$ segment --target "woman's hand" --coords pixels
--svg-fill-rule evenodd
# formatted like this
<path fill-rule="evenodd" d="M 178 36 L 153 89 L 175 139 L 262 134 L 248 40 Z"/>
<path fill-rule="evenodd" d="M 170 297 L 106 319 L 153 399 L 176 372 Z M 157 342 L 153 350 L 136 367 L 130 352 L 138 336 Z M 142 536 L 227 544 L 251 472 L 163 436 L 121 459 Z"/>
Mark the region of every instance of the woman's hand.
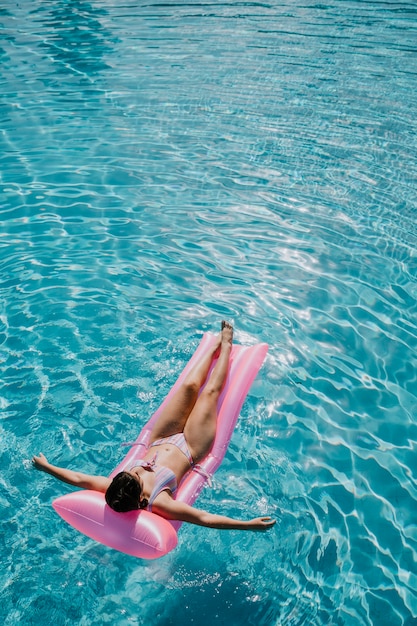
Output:
<path fill-rule="evenodd" d="M 49 463 L 45 456 L 41 453 L 38 456 L 34 455 L 32 459 L 33 466 L 34 465 L 37 469 L 44 470 L 49 466 Z"/>
<path fill-rule="evenodd" d="M 272 527 L 277 521 L 268 516 L 262 517 L 254 518 L 248 522 L 248 530 L 259 531 L 264 531 Z"/>

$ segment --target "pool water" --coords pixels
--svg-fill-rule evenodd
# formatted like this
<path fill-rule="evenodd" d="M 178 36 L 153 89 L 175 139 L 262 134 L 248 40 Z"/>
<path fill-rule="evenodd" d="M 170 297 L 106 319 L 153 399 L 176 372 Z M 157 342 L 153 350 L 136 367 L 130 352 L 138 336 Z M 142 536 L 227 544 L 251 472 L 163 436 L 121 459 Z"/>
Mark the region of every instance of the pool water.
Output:
<path fill-rule="evenodd" d="M 416 56 L 417 8 L 413 2 L 364 0 L 229 2 L 6 0 L 1 10 L 0 157 L 0 360 L 2 553 L 0 618 L 3 624 L 157 625 L 342 626 L 412 626 L 417 624 L 417 401 L 416 388 L 417 306 L 417 127 Z M 268 533 L 224 532 L 183 525 L 176 550 L 158 561 L 143 561 L 106 548 L 71 529 L 52 509 L 52 499 L 72 489 L 31 467 L 31 457 L 42 450 L 51 462 L 90 473 L 109 474 L 125 453 L 120 444 L 135 437 L 171 387 L 206 330 L 216 332 L 223 317 L 234 322 L 237 343 L 268 342 L 269 354 L 246 400 L 229 449 L 212 488 L 203 490 L 198 506 L 238 517 L 274 515 L 278 524 Z"/>

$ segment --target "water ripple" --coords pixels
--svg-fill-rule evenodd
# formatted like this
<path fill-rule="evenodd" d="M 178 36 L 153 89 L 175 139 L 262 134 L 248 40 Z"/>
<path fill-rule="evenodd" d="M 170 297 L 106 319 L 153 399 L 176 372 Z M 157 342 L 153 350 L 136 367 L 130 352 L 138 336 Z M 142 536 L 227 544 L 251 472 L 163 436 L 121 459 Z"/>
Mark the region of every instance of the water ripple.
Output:
<path fill-rule="evenodd" d="M 414 514 L 417 496 L 416 363 L 416 189 L 415 58 L 416 9 L 410 4 L 349 1 L 324 4 L 284 2 L 161 3 L 31 4 L 25 1 L 0 12 L 4 40 L 0 47 L 3 124 L 1 129 L 0 286 L 1 432 L 5 470 L 0 481 L 3 522 L 2 618 L 6 626 L 27 620 L 58 624 L 147 623 L 167 626 L 179 622 L 310 626 L 411 626 L 417 619 L 417 535 Z M 138 562 L 89 541 L 58 521 L 49 504 L 65 487 L 31 471 L 30 457 L 41 449 L 59 464 L 108 473 L 121 458 L 119 443 L 133 438 L 167 392 L 205 330 L 214 330 L 223 316 L 235 321 L 237 342 L 271 344 L 267 360 L 249 395 L 224 463 L 216 475 L 214 489 L 202 492 L 199 505 L 236 516 L 270 514 L 278 517 L 276 532 L 241 535 L 183 527 L 178 550 L 157 563 Z"/>

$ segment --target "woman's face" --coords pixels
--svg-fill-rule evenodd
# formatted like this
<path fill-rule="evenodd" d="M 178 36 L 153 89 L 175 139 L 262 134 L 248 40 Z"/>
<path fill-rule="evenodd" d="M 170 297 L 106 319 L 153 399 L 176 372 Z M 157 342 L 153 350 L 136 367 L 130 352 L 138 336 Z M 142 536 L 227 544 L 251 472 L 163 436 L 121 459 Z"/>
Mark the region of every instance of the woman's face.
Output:
<path fill-rule="evenodd" d="M 141 495 L 139 499 L 139 505 L 141 504 L 140 503 L 143 498 L 142 493 L 143 495 L 143 490 L 144 486 L 143 479 L 141 475 L 141 473 L 142 467 L 133 468 L 133 469 L 125 472 L 128 474 L 137 482 L 139 486 L 141 491 Z"/>

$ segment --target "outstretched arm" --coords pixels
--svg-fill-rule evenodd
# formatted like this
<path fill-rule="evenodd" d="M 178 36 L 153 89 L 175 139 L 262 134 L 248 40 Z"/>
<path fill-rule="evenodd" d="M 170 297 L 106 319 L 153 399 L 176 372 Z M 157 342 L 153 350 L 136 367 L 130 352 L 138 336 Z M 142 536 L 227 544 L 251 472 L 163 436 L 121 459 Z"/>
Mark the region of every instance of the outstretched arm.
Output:
<path fill-rule="evenodd" d="M 276 521 L 267 516 L 259 517 L 248 520 L 240 520 L 221 515 L 210 513 L 206 511 L 197 509 L 185 503 L 173 500 L 165 491 L 158 498 L 158 500 L 153 507 L 153 511 L 168 519 L 182 521 L 210 528 L 261 531 L 266 530 L 274 525 Z"/>
<path fill-rule="evenodd" d="M 33 465 L 38 469 L 50 474 L 63 482 L 80 488 L 89 489 L 101 492 L 105 492 L 111 481 L 109 478 L 102 476 L 94 476 L 56 466 L 50 464 L 44 455 L 40 452 L 39 456 L 34 456 L 32 460 Z"/>

